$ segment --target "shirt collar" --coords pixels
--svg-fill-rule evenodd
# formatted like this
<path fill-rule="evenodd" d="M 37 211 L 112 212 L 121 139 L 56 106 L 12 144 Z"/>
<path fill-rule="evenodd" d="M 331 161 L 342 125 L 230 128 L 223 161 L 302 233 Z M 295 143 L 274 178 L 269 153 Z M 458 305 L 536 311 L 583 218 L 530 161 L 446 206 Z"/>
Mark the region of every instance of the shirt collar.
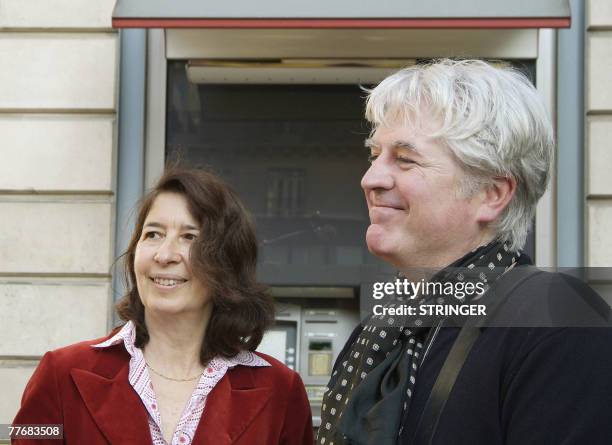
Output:
<path fill-rule="evenodd" d="M 134 354 L 136 330 L 131 319 L 116 333 L 108 339 L 98 344 L 92 345 L 92 347 L 101 349 L 123 343 L 126 350 L 133 358 Z M 271 364 L 258 355 L 250 351 L 242 351 L 235 356 L 230 358 L 226 358 L 218 356 L 213 359 L 220 363 L 224 363 L 228 368 L 232 368 L 238 365 L 254 367 L 264 367 L 271 366 Z"/>

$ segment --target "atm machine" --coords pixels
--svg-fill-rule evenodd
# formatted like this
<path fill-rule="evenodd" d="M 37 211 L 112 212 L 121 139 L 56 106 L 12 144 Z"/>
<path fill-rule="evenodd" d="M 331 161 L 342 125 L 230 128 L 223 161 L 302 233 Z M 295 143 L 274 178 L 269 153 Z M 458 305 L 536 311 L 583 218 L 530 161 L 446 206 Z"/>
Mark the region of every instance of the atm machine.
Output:
<path fill-rule="evenodd" d="M 345 305 L 333 304 L 311 300 L 309 304 L 303 305 L 293 303 L 277 302 L 276 306 L 277 312 L 275 325 L 265 335 L 257 351 L 269 354 L 299 373 L 304 383 L 313 414 L 313 423 L 315 427 L 320 426 L 322 397 L 331 374 L 333 364 L 353 329 L 359 323 L 358 314 L 351 306 L 352 301 Z"/>
<path fill-rule="evenodd" d="M 370 283 L 391 272 L 367 251 L 364 238 L 370 220 L 359 181 L 368 167 L 367 153 L 363 145 L 371 130 L 363 118 L 364 89 L 401 67 L 444 56 L 480 57 L 508 61 L 535 78 L 536 70 L 542 85 L 555 84 L 547 77 L 554 48 L 537 29 L 494 30 L 490 29 L 374 29 L 366 31 L 355 29 L 241 29 L 169 29 L 149 46 L 151 64 L 159 63 L 164 74 L 158 83 L 150 79 L 149 111 L 153 116 L 156 109 L 164 119 L 154 120 L 153 130 L 165 129 L 165 138 L 148 137 L 148 141 L 163 141 L 147 150 L 147 160 L 159 159 L 159 166 L 175 157 L 218 173 L 238 194 L 254 217 L 259 243 L 258 280 L 270 286 L 277 307 L 276 322 L 263 339 L 258 350 L 271 355 L 300 373 L 310 399 L 315 427 L 319 425 L 322 397 L 336 357 L 360 319 L 360 304 Z M 158 91 L 167 92 L 159 100 Z"/>

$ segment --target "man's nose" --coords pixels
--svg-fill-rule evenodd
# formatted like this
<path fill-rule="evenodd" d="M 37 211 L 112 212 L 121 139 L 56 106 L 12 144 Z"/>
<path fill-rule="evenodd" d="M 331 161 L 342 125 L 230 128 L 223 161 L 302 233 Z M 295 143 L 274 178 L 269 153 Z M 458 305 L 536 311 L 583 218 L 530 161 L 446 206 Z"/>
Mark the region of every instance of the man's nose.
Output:
<path fill-rule="evenodd" d="M 392 188 L 394 181 L 392 173 L 389 166 L 387 165 L 386 160 L 379 157 L 373 161 L 361 180 L 361 186 L 364 191 L 379 189 L 383 189 L 387 190 Z"/>

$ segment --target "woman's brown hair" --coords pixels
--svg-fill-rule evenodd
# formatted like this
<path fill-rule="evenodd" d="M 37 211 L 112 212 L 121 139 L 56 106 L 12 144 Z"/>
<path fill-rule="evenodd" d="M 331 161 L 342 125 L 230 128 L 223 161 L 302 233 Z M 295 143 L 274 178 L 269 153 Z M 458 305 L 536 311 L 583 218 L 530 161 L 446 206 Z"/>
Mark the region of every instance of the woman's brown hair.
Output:
<path fill-rule="evenodd" d="M 128 292 L 115 306 L 120 318 L 125 321 L 131 320 L 136 328 L 136 346 L 142 348 L 147 344 L 149 337 L 144 316 L 144 308 L 137 289 L 134 268 L 135 250 L 142 233 L 144 222 L 157 196 L 166 192 L 179 193 L 187 199 L 189 210 L 200 225 L 200 234 L 192 246 L 190 257 L 192 273 L 206 285 L 210 293 L 213 306 L 212 314 L 203 341 L 199 359 L 204 366 L 214 356 L 232 357 L 242 350 L 254 350 L 259 344 L 266 329 L 274 320 L 274 304 L 265 286 L 256 281 L 257 243 L 253 224 L 248 213 L 234 192 L 215 175 L 201 170 L 173 167 L 166 171 L 154 187 L 140 202 L 134 232 L 124 255 L 125 273 Z"/>

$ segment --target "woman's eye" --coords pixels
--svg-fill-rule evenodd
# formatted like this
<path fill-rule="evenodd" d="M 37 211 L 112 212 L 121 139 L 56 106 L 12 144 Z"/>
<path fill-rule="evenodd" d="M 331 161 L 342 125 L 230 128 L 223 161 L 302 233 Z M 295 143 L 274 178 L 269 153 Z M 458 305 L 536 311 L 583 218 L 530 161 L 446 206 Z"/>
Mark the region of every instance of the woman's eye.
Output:
<path fill-rule="evenodd" d="M 159 232 L 153 231 L 149 231 L 144 234 L 144 239 L 157 239 L 161 238 L 161 234 Z"/>
<path fill-rule="evenodd" d="M 188 233 L 184 235 L 184 238 L 190 241 L 193 241 L 197 239 L 197 235 L 189 233 Z"/>
<path fill-rule="evenodd" d="M 373 162 L 377 159 L 378 155 L 370 154 L 368 157 L 368 162 L 372 163 Z"/>

